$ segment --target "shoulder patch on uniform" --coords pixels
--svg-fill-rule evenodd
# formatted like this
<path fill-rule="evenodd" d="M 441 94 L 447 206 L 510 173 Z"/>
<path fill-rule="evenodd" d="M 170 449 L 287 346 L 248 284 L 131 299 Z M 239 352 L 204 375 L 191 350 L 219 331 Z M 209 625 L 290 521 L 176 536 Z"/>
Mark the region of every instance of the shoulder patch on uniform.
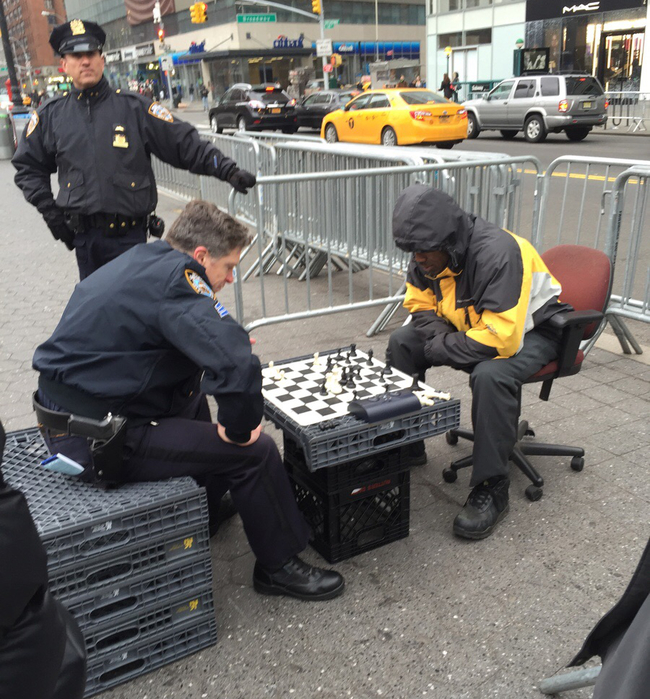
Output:
<path fill-rule="evenodd" d="M 148 112 L 153 116 L 164 121 L 172 123 L 174 120 L 172 115 L 167 108 L 158 102 L 153 102 L 149 107 Z"/>
<path fill-rule="evenodd" d="M 217 301 L 214 306 L 215 309 L 221 318 L 222 318 L 229 314 L 228 310 L 218 301 Z"/>
<path fill-rule="evenodd" d="M 26 137 L 29 137 L 39 123 L 39 117 L 36 111 L 33 111 L 30 117 L 27 128 L 26 133 Z"/>
<path fill-rule="evenodd" d="M 185 269 L 185 278 L 190 286 L 197 294 L 209 297 L 211 299 L 215 299 L 214 293 L 206 281 L 197 273 L 190 269 Z"/>

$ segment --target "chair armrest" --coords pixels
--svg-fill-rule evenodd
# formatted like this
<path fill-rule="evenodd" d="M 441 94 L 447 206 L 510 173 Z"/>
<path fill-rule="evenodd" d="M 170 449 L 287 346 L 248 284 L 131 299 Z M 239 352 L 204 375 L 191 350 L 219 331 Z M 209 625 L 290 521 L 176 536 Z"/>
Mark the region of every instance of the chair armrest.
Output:
<path fill-rule="evenodd" d="M 585 326 L 591 323 L 600 321 L 603 317 L 603 313 L 595 310 L 587 310 L 577 311 L 573 310 L 554 314 L 548 321 L 549 324 L 557 328 L 564 329 L 568 327 L 580 324 Z"/>
<path fill-rule="evenodd" d="M 583 340 L 585 328 L 593 323 L 599 323 L 605 315 L 601 312 L 594 310 L 584 310 L 578 311 L 574 310 L 555 314 L 547 321 L 552 326 L 562 330 L 561 346 L 558 358 L 558 377 L 569 371 L 574 365 L 581 341 Z"/>

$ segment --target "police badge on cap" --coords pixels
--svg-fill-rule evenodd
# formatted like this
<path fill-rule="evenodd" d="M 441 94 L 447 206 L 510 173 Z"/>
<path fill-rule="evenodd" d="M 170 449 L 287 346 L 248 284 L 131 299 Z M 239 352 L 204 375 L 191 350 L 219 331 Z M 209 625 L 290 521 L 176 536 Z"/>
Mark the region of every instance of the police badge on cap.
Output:
<path fill-rule="evenodd" d="M 89 21 L 85 21 L 78 19 L 73 19 L 66 23 L 55 27 L 50 36 L 49 43 L 55 51 L 62 56 L 66 54 L 84 52 L 101 51 L 106 39 L 106 35 L 103 29 L 96 23 Z"/>

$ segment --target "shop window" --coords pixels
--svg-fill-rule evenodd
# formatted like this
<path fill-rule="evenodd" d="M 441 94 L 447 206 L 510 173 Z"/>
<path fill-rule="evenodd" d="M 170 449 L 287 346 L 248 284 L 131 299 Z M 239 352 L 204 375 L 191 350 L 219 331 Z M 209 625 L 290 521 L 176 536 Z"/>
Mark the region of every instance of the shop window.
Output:
<path fill-rule="evenodd" d="M 438 35 L 438 48 L 443 49 L 449 46 L 456 47 L 462 45 L 463 41 L 462 32 L 454 32 L 456 33 L 442 34 Z"/>
<path fill-rule="evenodd" d="M 491 28 L 486 28 L 484 29 L 480 29 L 468 31 L 465 34 L 465 40 L 464 45 L 491 44 Z"/>

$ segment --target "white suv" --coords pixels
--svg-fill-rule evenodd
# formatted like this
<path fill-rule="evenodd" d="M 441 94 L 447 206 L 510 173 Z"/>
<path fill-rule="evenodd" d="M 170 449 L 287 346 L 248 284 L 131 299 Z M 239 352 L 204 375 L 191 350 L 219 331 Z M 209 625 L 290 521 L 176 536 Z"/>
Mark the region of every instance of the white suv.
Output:
<path fill-rule="evenodd" d="M 595 77 L 582 74 L 546 75 L 527 75 L 503 81 L 480 99 L 463 102 L 468 112 L 468 139 L 476 138 L 482 130 L 499 130 L 504 138 L 512 139 L 522 130 L 527 141 L 536 143 L 544 140 L 549 132 L 556 133 L 563 131 L 571 141 L 582 141 L 595 125 L 605 125 L 607 118 L 606 109 L 608 104 L 601 85 Z"/>

